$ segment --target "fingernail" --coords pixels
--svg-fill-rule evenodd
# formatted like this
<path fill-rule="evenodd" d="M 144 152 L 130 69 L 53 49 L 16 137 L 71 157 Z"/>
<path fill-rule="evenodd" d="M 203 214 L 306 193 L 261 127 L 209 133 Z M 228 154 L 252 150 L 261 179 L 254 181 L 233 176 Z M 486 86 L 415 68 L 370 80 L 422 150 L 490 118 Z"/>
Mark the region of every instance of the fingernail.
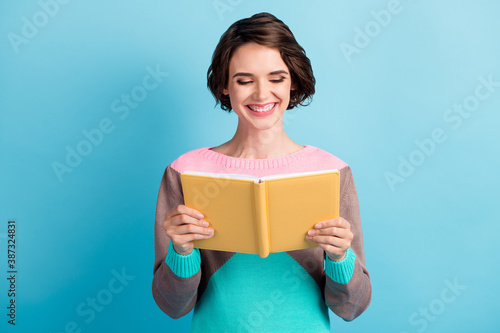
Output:
<path fill-rule="evenodd" d="M 307 241 L 308 240 L 311 240 L 312 238 L 312 237 L 308 235 L 309 236 L 306 236 Z"/>
<path fill-rule="evenodd" d="M 319 223 L 315 225 L 315 228 L 320 228 L 323 226 L 321 225 L 323 224 Z"/>
<path fill-rule="evenodd" d="M 209 225 L 210 224 L 206 221 L 203 221 L 202 224 L 203 227 L 208 227 Z"/>
<path fill-rule="evenodd" d="M 212 236 L 214 233 L 214 229 L 213 228 L 209 228 L 209 232 Z"/>
<path fill-rule="evenodd" d="M 315 231 L 313 230 L 309 230 L 308 233 L 308 235 L 313 236 L 315 233 Z"/>
<path fill-rule="evenodd" d="M 201 213 L 199 212 L 196 214 L 197 218 L 202 218 L 205 216 Z"/>

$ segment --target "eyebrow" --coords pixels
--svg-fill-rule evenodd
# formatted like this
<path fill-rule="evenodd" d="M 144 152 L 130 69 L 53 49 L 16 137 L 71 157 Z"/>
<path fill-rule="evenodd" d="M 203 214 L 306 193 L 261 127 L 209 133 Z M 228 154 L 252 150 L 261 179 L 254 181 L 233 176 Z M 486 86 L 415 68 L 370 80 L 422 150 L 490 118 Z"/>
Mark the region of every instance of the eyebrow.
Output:
<path fill-rule="evenodd" d="M 234 78 L 238 76 L 242 76 L 247 77 L 252 76 L 254 75 L 250 73 L 240 72 L 235 74 L 234 73 L 233 78 Z M 290 74 L 286 71 L 284 70 L 278 70 L 276 71 L 271 72 L 267 75 L 288 74 L 286 75 Z"/>

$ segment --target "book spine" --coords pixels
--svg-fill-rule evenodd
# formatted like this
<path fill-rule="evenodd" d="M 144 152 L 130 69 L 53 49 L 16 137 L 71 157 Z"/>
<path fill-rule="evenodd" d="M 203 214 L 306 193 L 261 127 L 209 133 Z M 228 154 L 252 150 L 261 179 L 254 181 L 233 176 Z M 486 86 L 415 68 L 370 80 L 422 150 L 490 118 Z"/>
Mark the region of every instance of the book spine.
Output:
<path fill-rule="evenodd" d="M 258 239 L 259 253 L 260 257 L 263 258 L 267 257 L 269 254 L 269 237 L 267 215 L 267 208 L 265 187 L 265 183 L 264 182 L 260 183 L 254 183 L 254 205 L 256 221 L 256 234 Z"/>

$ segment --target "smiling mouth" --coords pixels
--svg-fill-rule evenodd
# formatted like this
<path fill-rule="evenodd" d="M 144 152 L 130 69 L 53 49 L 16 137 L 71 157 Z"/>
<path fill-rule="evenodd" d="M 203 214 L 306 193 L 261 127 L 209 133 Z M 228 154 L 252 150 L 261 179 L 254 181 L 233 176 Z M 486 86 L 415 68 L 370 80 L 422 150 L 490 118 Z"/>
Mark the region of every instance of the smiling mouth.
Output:
<path fill-rule="evenodd" d="M 273 109 L 277 103 L 269 103 L 267 104 L 261 104 L 263 105 L 255 104 L 250 104 L 246 106 L 251 110 L 255 112 L 265 112 L 269 111 Z"/>

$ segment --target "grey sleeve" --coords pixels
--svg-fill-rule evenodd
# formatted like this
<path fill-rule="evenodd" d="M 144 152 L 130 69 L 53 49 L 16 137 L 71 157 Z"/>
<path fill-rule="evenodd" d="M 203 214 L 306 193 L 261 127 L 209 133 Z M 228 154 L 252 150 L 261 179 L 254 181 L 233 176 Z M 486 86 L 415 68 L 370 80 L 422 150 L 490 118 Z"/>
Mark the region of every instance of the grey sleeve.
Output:
<path fill-rule="evenodd" d="M 162 311 L 172 318 L 176 319 L 185 315 L 191 311 L 196 303 L 198 288 L 201 277 L 201 270 L 199 270 L 193 275 L 186 278 L 180 277 L 175 274 L 165 261 L 170 241 L 162 226 L 165 219 L 166 212 L 170 209 L 184 203 L 180 178 L 180 174 L 169 165 L 164 172 L 161 182 L 158 195 L 155 218 L 154 237 L 154 242 L 155 258 L 154 263 L 152 289 L 153 297 L 156 303 Z"/>
<path fill-rule="evenodd" d="M 348 166 L 341 170 L 341 187 L 340 210 L 339 215 L 345 219 L 350 223 L 354 237 L 351 244 L 351 248 L 356 256 L 354 263 L 354 269 L 351 277 L 345 285 L 334 281 L 327 275 L 324 293 L 327 306 L 337 315 L 347 321 L 351 321 L 364 312 L 370 303 L 372 294 L 370 276 L 365 266 L 365 259 L 362 230 L 357 192 L 354 182 L 351 168 Z"/>

